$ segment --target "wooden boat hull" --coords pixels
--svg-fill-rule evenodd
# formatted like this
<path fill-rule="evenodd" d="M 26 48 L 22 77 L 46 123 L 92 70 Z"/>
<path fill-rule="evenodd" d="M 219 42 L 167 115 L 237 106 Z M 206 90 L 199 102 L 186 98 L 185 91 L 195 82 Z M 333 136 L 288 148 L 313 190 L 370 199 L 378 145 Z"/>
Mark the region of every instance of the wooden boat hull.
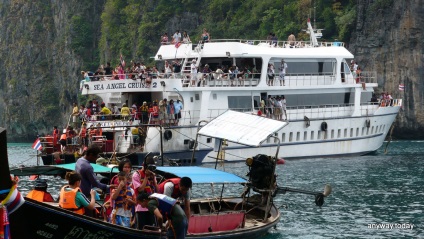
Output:
<path fill-rule="evenodd" d="M 148 239 L 165 238 L 157 232 L 148 232 L 126 228 L 118 226 L 92 218 L 86 216 L 82 216 L 57 207 L 25 198 L 25 203 L 13 213 L 9 215 L 11 234 L 13 238 L 22 239 L 26 238 L 41 239 L 49 238 L 80 239 L 84 238 L 111 239 Z"/>
<path fill-rule="evenodd" d="M 52 238 L 77 239 L 88 238 L 111 239 L 147 239 L 166 238 L 166 236 L 157 232 L 131 229 L 118 226 L 92 218 L 75 214 L 60 208 L 26 198 L 24 204 L 13 213 L 9 215 L 11 234 L 14 238 L 30 238 L 39 239 Z M 220 238 L 226 238 L 255 239 L 264 236 L 273 227 L 278 223 L 280 216 L 278 209 L 273 206 L 271 210 L 269 219 L 267 223 L 262 225 L 242 228 L 224 232 L 220 231 L 195 234 L 188 234 L 186 238 L 207 238 L 211 239 Z"/>

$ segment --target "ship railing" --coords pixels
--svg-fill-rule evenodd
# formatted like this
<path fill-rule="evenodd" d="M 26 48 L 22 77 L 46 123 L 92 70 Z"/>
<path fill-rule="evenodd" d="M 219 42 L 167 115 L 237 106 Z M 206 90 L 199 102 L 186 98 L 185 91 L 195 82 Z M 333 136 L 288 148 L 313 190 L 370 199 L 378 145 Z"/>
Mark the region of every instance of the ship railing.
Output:
<path fill-rule="evenodd" d="M 353 76 L 355 79 L 356 83 L 360 84 L 361 83 L 377 83 L 377 72 L 373 71 L 363 71 L 359 73 L 352 71 Z"/>
<path fill-rule="evenodd" d="M 321 47 L 343 47 L 345 46 L 344 42 L 337 42 L 339 41 L 331 42 L 318 42 L 318 45 L 314 46 L 311 41 L 289 41 L 261 40 L 239 39 L 214 39 L 204 44 L 212 43 L 229 42 L 234 42 L 243 43 L 251 45 L 257 45 L 266 47 L 285 48 L 300 48 Z"/>
<path fill-rule="evenodd" d="M 291 73 L 285 74 L 284 78 L 278 73 L 275 74 L 272 84 L 267 73 L 267 81 L 268 85 L 275 86 L 282 86 L 280 85 L 296 87 L 297 86 L 301 86 L 322 85 L 330 85 L 334 84 L 336 80 L 336 76 L 331 72 L 323 72 L 318 75 L 310 73 Z"/>
<path fill-rule="evenodd" d="M 233 76 L 228 73 L 217 73 L 213 71 L 209 73 L 199 73 L 195 74 L 187 73 L 182 75 L 182 79 L 183 85 L 188 85 L 188 87 L 224 87 L 228 86 L 241 87 L 253 87 L 258 85 L 260 80 L 260 73 L 250 73 L 246 74 L 242 73 L 237 75 L 237 77 Z"/>

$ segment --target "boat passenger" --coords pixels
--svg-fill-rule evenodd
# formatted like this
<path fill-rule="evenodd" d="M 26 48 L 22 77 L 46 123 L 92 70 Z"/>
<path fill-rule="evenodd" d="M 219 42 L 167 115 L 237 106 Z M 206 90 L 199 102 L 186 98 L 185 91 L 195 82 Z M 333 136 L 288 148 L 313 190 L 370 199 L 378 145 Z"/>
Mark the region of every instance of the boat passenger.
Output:
<path fill-rule="evenodd" d="M 48 192 L 47 191 L 48 184 L 47 184 L 46 180 L 42 179 L 37 179 L 36 182 L 34 189 L 29 192 L 26 197 L 41 202 L 54 202 L 54 200 L 51 194 Z"/>
<path fill-rule="evenodd" d="M 281 62 L 281 65 L 279 69 L 280 70 L 279 74 L 280 86 L 282 86 L 282 83 L 284 87 L 285 85 L 285 77 L 287 69 L 288 68 L 287 65 L 283 59 Z"/>
<path fill-rule="evenodd" d="M 89 193 L 90 197 L 90 200 L 82 193 L 80 188 L 82 177 L 79 173 L 73 171 L 66 173 L 65 179 L 68 180 L 68 185 L 66 185 L 61 189 L 59 201 L 59 207 L 70 210 L 78 214 L 82 215 L 86 212 L 84 208 L 91 210 L 95 209 L 95 197 L 96 193 L 92 188 Z"/>
<path fill-rule="evenodd" d="M 113 189 L 111 199 L 112 199 L 113 209 L 111 215 L 111 221 L 113 224 L 120 225 L 126 227 L 131 227 L 132 209 L 132 206 L 136 204 L 136 203 L 133 197 L 135 191 L 128 185 L 127 180 L 127 172 L 121 171 L 118 175 L 119 184 L 116 189 Z"/>
<path fill-rule="evenodd" d="M 75 130 L 76 128 L 77 130 L 77 128 L 79 124 L 79 109 L 77 104 L 75 103 L 73 103 L 72 117 Z"/>
<path fill-rule="evenodd" d="M 202 43 L 206 43 L 210 41 L 211 39 L 210 35 L 207 31 L 206 28 L 203 28 L 203 32 L 201 36 L 202 42 Z"/>
<path fill-rule="evenodd" d="M 144 208 L 148 208 L 149 213 L 156 216 L 158 223 L 162 230 L 167 230 L 167 238 L 185 239 L 188 228 L 188 221 L 186 215 L 180 205 L 178 205 L 176 200 L 165 195 L 156 193 L 149 195 L 146 193 L 140 193 L 137 197 L 137 204 Z M 163 220 L 166 218 L 169 222 L 167 227 L 162 227 Z"/>
<path fill-rule="evenodd" d="M 143 168 L 133 173 L 132 180 L 132 185 L 134 192 L 136 196 L 139 194 L 144 192 L 148 195 L 155 193 L 158 187 L 154 171 L 157 167 L 153 158 L 149 157 L 143 163 Z M 153 215 L 149 213 L 149 212 L 145 205 L 144 207 L 138 204 L 135 209 L 136 213 L 137 228 L 141 230 L 143 229 L 145 225 L 155 225 L 155 220 Z"/>
<path fill-rule="evenodd" d="M 293 31 L 289 36 L 287 41 L 289 42 L 290 46 L 290 48 L 293 48 L 295 44 L 296 39 L 293 33 Z"/>
<path fill-rule="evenodd" d="M 189 36 L 185 30 L 183 33 L 183 43 L 190 43 L 191 41 Z"/>
<path fill-rule="evenodd" d="M 91 162 L 95 163 L 101 150 L 95 145 L 91 145 L 87 150 L 85 155 L 77 160 L 75 167 L 75 171 L 81 175 L 81 180 L 80 187 L 83 194 L 88 197 L 90 194 L 90 190 L 94 187 L 101 188 L 104 192 L 111 188 L 115 188 L 115 185 L 108 185 L 101 183 L 95 176 L 93 166 L 89 163 Z M 94 215 L 92 210 L 87 210 L 86 215 L 90 216 Z"/>
<path fill-rule="evenodd" d="M 142 105 L 139 109 L 141 113 L 141 119 L 142 123 L 147 123 L 148 121 L 148 114 L 149 108 L 146 101 L 144 101 Z"/>
<path fill-rule="evenodd" d="M 162 35 L 161 40 L 161 44 L 164 45 L 168 44 L 168 37 L 167 33 L 164 33 L 164 35 Z"/>
<path fill-rule="evenodd" d="M 111 115 L 112 113 L 112 111 L 107 107 L 106 107 L 105 103 L 102 103 L 101 105 L 101 109 L 100 113 L 104 115 Z"/>
<path fill-rule="evenodd" d="M 61 145 L 61 152 L 64 153 L 66 149 L 67 141 L 67 131 L 68 130 L 64 129 L 62 134 L 61 134 L 59 142 Z"/>
<path fill-rule="evenodd" d="M 84 146 L 88 146 L 88 139 L 87 135 L 88 137 L 87 127 L 85 123 L 83 123 L 82 126 L 81 131 L 80 129 L 79 137 L 81 140 L 81 144 Z"/>
<path fill-rule="evenodd" d="M 195 86 L 196 85 L 197 77 L 197 73 L 198 73 L 196 64 L 196 60 L 194 59 L 193 59 L 190 67 L 190 71 L 191 75 L 190 74 L 191 80 L 191 86 Z"/>
<path fill-rule="evenodd" d="M 192 180 L 188 177 L 183 177 L 181 178 L 174 178 L 168 179 L 163 182 L 159 184 L 159 188 L 158 192 L 162 194 L 164 194 L 170 197 L 178 200 L 182 206 L 186 215 L 187 219 L 189 219 L 191 214 L 190 213 L 190 199 L 192 184 Z"/>
<path fill-rule="evenodd" d="M 183 106 L 182 102 L 178 99 L 177 100 L 174 104 L 175 112 L 175 125 L 178 125 L 179 121 L 181 118 L 181 112 L 183 108 Z"/>
<path fill-rule="evenodd" d="M 167 106 L 167 114 L 168 116 L 169 124 L 175 125 L 175 107 L 173 99 L 172 98 Z"/>
<path fill-rule="evenodd" d="M 130 111 L 130 110 L 127 105 L 127 104 L 124 103 L 121 109 L 121 115 L 124 120 L 128 120 L 131 112 Z"/>

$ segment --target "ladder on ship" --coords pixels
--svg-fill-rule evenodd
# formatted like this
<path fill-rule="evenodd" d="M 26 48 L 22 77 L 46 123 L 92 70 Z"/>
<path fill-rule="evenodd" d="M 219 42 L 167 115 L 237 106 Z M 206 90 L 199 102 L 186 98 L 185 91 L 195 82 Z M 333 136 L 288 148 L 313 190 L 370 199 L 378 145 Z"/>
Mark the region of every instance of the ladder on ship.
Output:
<path fill-rule="evenodd" d="M 185 87 L 190 87 L 191 85 L 191 65 L 193 60 L 196 60 L 196 67 L 198 68 L 200 64 L 202 49 L 203 49 L 203 45 L 204 44 L 200 43 L 195 47 L 194 52 L 198 53 L 196 57 L 190 56 L 186 56 L 186 58 L 184 60 L 181 71 L 182 75 L 182 86 Z"/>

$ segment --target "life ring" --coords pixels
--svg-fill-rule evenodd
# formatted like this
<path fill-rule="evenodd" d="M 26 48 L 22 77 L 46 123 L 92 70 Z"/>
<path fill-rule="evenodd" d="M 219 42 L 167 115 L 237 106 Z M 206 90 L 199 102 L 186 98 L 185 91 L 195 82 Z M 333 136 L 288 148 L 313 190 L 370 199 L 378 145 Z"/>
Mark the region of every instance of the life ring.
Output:
<path fill-rule="evenodd" d="M 164 136 L 165 140 L 169 140 L 172 139 L 172 134 L 171 130 L 165 130 L 164 132 Z"/>
<path fill-rule="evenodd" d="M 369 128 L 370 126 L 370 121 L 368 118 L 365 122 L 366 127 Z"/>
<path fill-rule="evenodd" d="M 328 127 L 326 122 L 324 122 L 326 121 L 322 122 L 321 126 L 321 130 L 323 131 L 327 131 L 327 127 Z"/>

